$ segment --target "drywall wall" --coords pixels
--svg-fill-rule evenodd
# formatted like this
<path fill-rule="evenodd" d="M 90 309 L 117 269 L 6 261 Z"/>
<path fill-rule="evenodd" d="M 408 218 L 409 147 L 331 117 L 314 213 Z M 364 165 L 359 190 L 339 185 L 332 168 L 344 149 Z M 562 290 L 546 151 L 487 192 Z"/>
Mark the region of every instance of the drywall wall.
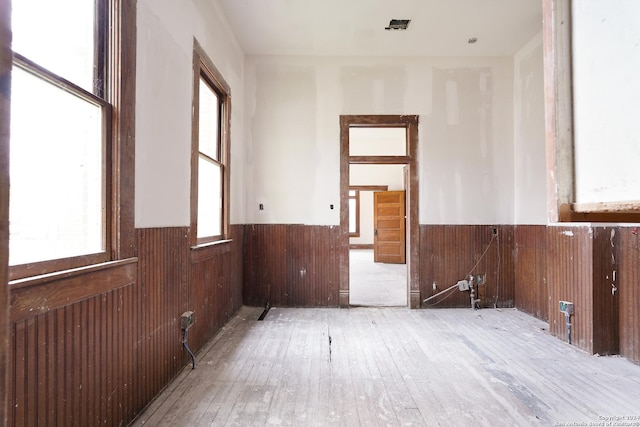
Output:
<path fill-rule="evenodd" d="M 576 199 L 577 203 L 639 201 L 638 190 L 640 186 L 640 133 L 637 128 L 640 115 L 640 79 L 640 3 L 636 0 L 582 0 L 572 2 L 574 121 L 575 179 Z"/>
<path fill-rule="evenodd" d="M 245 144 L 246 222 L 251 223 L 301 223 L 323 225 L 339 225 L 339 209 L 329 209 L 330 204 L 339 207 L 340 152 L 339 115 L 344 114 L 416 114 L 420 116 L 419 134 L 420 223 L 453 224 L 512 223 L 514 203 L 513 98 L 513 61 L 511 57 L 487 58 L 369 58 L 248 56 L 245 65 L 246 86 Z M 264 210 L 257 209 L 263 203 Z"/>
<path fill-rule="evenodd" d="M 140 228 L 147 227 L 188 226 L 190 222 L 190 175 L 193 43 L 195 37 L 218 69 L 231 89 L 232 103 L 231 148 L 231 223 L 242 223 L 244 210 L 243 181 L 243 143 L 244 57 L 225 21 L 213 2 L 206 0 L 186 0 L 178 2 L 167 0 L 138 0 L 137 21 L 136 133 L 136 154 L 135 227 Z"/>
<path fill-rule="evenodd" d="M 514 209 L 515 224 L 547 224 L 546 203 L 546 165 L 545 142 L 543 60 L 542 33 L 539 33 L 514 55 Z"/>

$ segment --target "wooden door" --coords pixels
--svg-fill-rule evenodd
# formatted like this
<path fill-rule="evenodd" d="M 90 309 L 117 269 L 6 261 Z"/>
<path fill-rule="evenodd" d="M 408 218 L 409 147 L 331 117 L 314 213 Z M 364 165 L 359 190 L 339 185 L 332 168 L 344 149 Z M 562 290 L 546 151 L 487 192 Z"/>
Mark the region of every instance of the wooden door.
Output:
<path fill-rule="evenodd" d="M 405 264 L 405 242 L 406 238 L 405 229 L 405 191 L 388 191 L 384 192 L 374 192 L 374 262 Z"/>

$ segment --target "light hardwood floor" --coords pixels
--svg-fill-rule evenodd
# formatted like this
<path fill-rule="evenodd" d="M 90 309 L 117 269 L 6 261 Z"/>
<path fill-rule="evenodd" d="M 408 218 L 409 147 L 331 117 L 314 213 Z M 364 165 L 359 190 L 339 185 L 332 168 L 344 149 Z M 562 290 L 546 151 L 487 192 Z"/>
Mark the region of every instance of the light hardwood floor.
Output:
<path fill-rule="evenodd" d="M 302 426 L 378 426 L 546 426 L 580 423 L 598 425 L 607 417 L 628 417 L 636 425 L 640 425 L 640 367 L 620 357 L 598 357 L 587 354 L 547 334 L 547 324 L 514 309 L 494 310 L 446 309 L 410 310 L 403 308 L 291 309 L 272 308 L 264 321 L 256 321 L 262 310 L 244 307 L 198 355 L 196 369 L 186 368 L 135 422 L 134 426 L 201 426 L 226 425 L 249 426 L 285 425 Z"/>
<path fill-rule="evenodd" d="M 407 264 L 399 264 L 374 263 L 374 257 L 373 250 L 363 249 L 351 249 L 350 254 L 349 278 L 350 284 L 349 304 L 356 306 L 393 306 L 407 307 L 408 303 Z"/>

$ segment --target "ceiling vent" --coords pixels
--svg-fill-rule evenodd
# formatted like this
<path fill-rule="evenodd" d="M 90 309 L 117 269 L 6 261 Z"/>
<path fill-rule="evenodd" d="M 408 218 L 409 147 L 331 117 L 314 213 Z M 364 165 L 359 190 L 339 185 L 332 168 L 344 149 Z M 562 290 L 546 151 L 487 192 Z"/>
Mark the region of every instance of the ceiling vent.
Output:
<path fill-rule="evenodd" d="M 388 27 L 385 27 L 385 30 L 407 30 L 408 26 L 411 21 L 412 20 L 404 19 L 392 19 L 389 24 Z"/>

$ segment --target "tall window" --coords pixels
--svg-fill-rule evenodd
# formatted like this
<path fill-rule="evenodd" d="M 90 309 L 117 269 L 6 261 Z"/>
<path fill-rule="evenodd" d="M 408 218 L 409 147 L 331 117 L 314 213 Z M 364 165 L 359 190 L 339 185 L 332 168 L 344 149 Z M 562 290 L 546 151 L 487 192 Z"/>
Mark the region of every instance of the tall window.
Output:
<path fill-rule="evenodd" d="M 107 50 L 106 37 L 108 5 L 106 0 L 22 0 L 13 2 L 12 20 L 14 57 L 12 74 L 10 164 L 10 262 L 13 278 L 107 260 L 110 247 L 109 197 L 111 133 L 111 107 L 105 96 L 105 82 Z"/>
<path fill-rule="evenodd" d="M 230 91 L 222 76 L 213 65 L 197 42 L 194 42 L 194 84 L 193 107 L 193 137 L 192 182 L 191 227 L 195 232 L 195 244 L 199 244 L 222 240 L 228 238 L 229 210 L 228 196 L 229 190 L 229 135 L 230 113 Z"/>

